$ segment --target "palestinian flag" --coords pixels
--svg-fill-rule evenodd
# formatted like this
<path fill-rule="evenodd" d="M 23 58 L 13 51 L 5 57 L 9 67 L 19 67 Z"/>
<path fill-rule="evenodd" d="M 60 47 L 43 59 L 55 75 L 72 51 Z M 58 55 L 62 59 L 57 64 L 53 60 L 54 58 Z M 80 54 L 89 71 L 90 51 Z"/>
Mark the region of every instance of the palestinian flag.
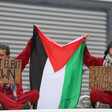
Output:
<path fill-rule="evenodd" d="M 64 46 L 62 46 L 57 43 L 48 37 L 43 34 L 37 26 L 34 26 L 32 41 L 31 51 L 30 70 L 30 79 L 31 89 L 36 89 L 38 90 L 40 94 L 40 99 L 39 97 L 38 103 L 35 104 L 34 108 L 43 109 L 55 109 L 62 108 L 60 109 L 69 108 L 75 108 L 78 102 L 79 97 L 80 95 L 81 83 L 82 77 L 83 57 L 84 50 L 85 46 L 85 42 L 83 37 L 81 37 L 70 43 Z"/>

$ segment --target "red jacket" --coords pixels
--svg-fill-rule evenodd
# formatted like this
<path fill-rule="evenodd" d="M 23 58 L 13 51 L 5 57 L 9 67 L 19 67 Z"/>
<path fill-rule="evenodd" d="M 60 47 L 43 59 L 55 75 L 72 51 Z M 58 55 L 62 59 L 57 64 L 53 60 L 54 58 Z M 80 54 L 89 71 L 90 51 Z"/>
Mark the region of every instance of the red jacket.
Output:
<path fill-rule="evenodd" d="M 13 59 L 17 59 L 22 60 L 21 73 L 21 75 L 20 84 L 17 84 L 17 96 L 19 97 L 23 94 L 22 81 L 22 72 L 27 64 L 28 64 L 31 53 L 31 39 L 30 39 L 27 44 L 27 45 L 23 51 L 16 57 Z M 8 88 L 7 90 L 6 88 L 6 93 L 9 97 L 13 99 L 13 93 L 11 89 L 12 88 Z M 2 89 L 0 89 L 1 92 L 3 92 L 5 91 L 5 84 L 2 91 Z"/>
<path fill-rule="evenodd" d="M 86 46 L 84 55 L 83 60 L 84 64 L 89 68 L 91 66 L 103 66 L 104 59 L 100 57 L 97 57 L 91 56 L 89 52 L 87 47 Z"/>

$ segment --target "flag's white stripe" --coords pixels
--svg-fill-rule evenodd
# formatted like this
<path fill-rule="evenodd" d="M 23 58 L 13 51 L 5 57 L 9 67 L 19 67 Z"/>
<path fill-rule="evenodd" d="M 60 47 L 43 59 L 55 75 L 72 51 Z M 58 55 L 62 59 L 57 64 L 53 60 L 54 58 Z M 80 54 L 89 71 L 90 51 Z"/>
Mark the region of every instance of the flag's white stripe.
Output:
<path fill-rule="evenodd" d="M 79 40 L 83 38 L 83 36 L 80 37 L 72 41 L 67 44 L 66 45 L 70 44 Z"/>
<path fill-rule="evenodd" d="M 43 75 L 40 88 L 40 96 L 37 107 L 39 109 L 57 109 L 59 106 L 60 101 L 61 97 L 61 96 L 63 85 L 65 73 L 65 67 L 63 67 L 60 71 L 54 72 L 54 71 L 50 62 L 49 59 L 47 59 L 43 73 Z"/>

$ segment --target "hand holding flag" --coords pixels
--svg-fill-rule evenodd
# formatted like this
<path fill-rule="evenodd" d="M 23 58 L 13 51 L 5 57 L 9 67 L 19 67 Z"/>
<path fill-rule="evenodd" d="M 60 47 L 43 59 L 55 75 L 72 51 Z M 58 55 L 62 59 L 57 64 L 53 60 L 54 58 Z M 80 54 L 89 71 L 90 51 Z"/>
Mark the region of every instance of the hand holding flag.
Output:
<path fill-rule="evenodd" d="M 87 40 L 88 40 L 90 36 L 89 33 L 87 33 L 84 35 L 82 36 Z"/>

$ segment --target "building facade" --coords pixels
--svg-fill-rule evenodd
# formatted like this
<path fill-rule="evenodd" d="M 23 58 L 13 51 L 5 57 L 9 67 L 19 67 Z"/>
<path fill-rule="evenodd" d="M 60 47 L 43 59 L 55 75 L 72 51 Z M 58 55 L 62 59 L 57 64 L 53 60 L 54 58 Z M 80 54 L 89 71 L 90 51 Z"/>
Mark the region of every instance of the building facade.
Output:
<path fill-rule="evenodd" d="M 33 29 L 33 25 L 38 25 L 42 32 L 49 37 L 55 41 L 62 45 L 64 45 L 68 43 L 86 33 L 90 33 L 90 38 L 87 43 L 89 49 L 92 56 L 93 55 L 99 57 L 99 56 L 103 57 L 104 52 L 106 48 L 107 43 L 112 37 L 112 3 L 96 1 L 84 0 L 55 0 L 57 1 L 51 0 L 9 0 L 0 0 L 0 43 L 2 43 L 9 44 L 11 48 L 11 58 L 15 57 L 23 50 L 27 43 L 30 38 L 31 38 Z M 90 91 L 89 89 L 88 91 L 89 75 L 89 71 L 85 65 L 84 66 L 83 68 L 84 70 L 82 78 L 82 82 L 81 95 L 89 95 Z M 28 64 L 23 72 L 22 81 L 23 79 L 23 87 L 24 91 L 28 91 L 30 89 L 29 82 L 29 64 Z M 76 108 L 80 108 L 79 104 Z"/>

